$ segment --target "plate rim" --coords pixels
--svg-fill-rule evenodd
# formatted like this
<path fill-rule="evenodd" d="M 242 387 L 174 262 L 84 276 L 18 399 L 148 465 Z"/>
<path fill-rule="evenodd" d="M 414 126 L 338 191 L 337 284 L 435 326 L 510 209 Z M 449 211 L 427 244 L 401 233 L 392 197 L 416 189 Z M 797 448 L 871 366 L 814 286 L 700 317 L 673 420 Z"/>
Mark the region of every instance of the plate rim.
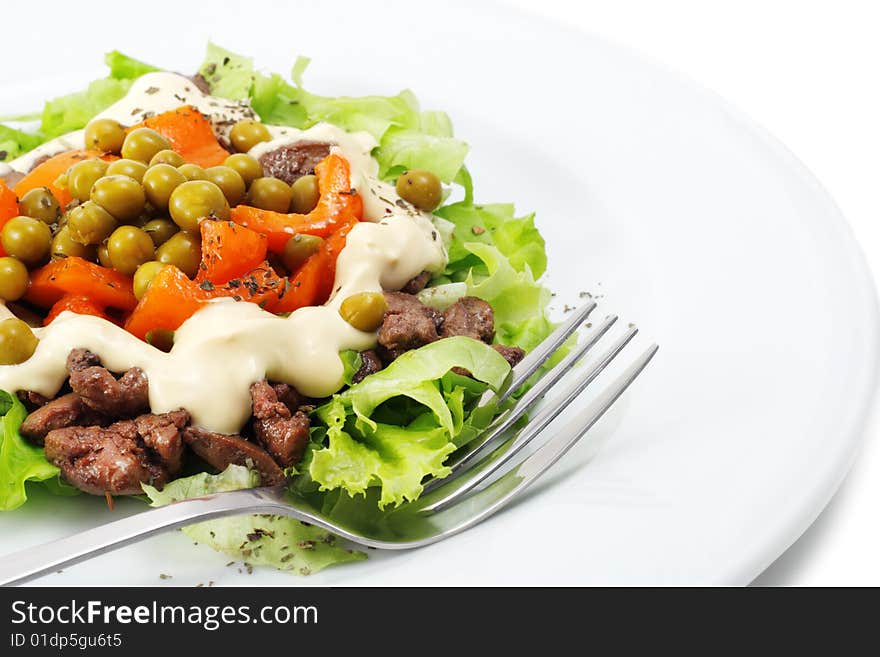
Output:
<path fill-rule="evenodd" d="M 863 326 L 867 341 L 868 351 L 858 404 L 854 402 L 846 426 L 838 433 L 840 445 L 821 473 L 809 479 L 809 485 L 800 489 L 798 512 L 772 530 L 761 533 L 761 539 L 742 546 L 737 559 L 732 559 L 727 565 L 719 564 L 715 579 L 717 583 L 740 585 L 749 583 L 785 552 L 803 534 L 825 509 L 849 473 L 866 438 L 866 430 L 880 395 L 880 300 L 878 296 L 878 284 L 851 226 L 832 195 L 813 172 L 787 145 L 735 104 L 696 78 L 635 47 L 520 7 L 505 5 L 495 0 L 484 3 L 484 8 L 496 12 L 518 14 L 542 25 L 542 31 L 563 32 L 600 43 L 602 47 L 623 56 L 637 60 L 640 65 L 651 69 L 654 74 L 680 84 L 708 99 L 712 105 L 725 111 L 730 119 L 752 136 L 776 158 L 782 168 L 798 178 L 817 200 L 822 199 L 825 205 L 822 222 L 829 221 L 842 240 L 834 248 L 852 263 L 852 278 L 858 280 L 854 306 L 864 310 Z M 296 582 L 292 585 L 312 585 L 312 582 Z M 456 0 L 455 5 L 466 5 Z"/>
<path fill-rule="evenodd" d="M 839 434 L 846 442 L 845 448 L 838 449 L 833 467 L 826 467 L 825 477 L 814 477 L 812 488 L 801 496 L 800 513 L 772 532 L 764 533 L 764 539 L 741 551 L 739 559 L 720 569 L 715 581 L 719 584 L 741 586 L 748 585 L 781 556 L 806 532 L 825 510 L 849 474 L 867 438 L 867 431 L 874 417 L 880 415 L 880 348 L 880 281 L 876 280 L 863 249 L 845 215 L 834 197 L 810 167 L 784 142 L 737 104 L 692 75 L 635 46 L 536 12 L 528 8 L 507 6 L 507 11 L 512 11 L 541 24 L 545 30 L 554 30 L 590 39 L 606 48 L 632 59 L 696 93 L 724 111 L 728 117 L 766 148 L 788 170 L 810 189 L 817 199 L 822 199 L 827 207 L 824 215 L 843 239 L 840 245 L 859 278 L 860 307 L 865 310 L 868 357 L 861 397 L 852 414 L 849 427 Z M 488 0 L 487 4 L 501 10 L 501 0 Z"/>

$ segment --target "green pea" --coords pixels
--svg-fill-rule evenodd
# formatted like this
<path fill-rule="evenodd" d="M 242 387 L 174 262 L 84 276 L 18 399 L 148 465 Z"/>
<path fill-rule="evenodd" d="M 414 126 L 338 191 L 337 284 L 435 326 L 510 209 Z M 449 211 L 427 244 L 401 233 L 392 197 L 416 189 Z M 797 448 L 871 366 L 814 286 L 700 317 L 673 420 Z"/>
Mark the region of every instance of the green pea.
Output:
<path fill-rule="evenodd" d="M 147 170 L 147 166 L 142 162 L 136 160 L 126 159 L 119 159 L 109 164 L 106 171 L 106 175 L 123 175 L 133 179 L 140 183 L 143 179 L 144 175 Z"/>
<path fill-rule="evenodd" d="M 154 256 L 154 247 L 151 237 L 141 229 L 131 226 L 120 226 L 112 234 L 108 240 L 107 245 L 110 261 L 116 270 L 127 275 L 133 275 L 139 266 L 148 261 L 152 260 Z"/>
<path fill-rule="evenodd" d="M 80 202 L 84 202 L 89 199 L 93 187 L 96 182 L 105 175 L 108 168 L 108 163 L 100 159 L 82 160 L 71 166 L 67 172 L 67 188 L 71 195 Z"/>
<path fill-rule="evenodd" d="M 70 235 L 72 239 L 82 244 L 89 245 L 99 244 L 109 236 L 117 226 L 117 222 L 112 215 L 103 208 L 92 201 L 88 201 L 70 210 L 68 214 L 67 226 L 70 230 Z"/>
<path fill-rule="evenodd" d="M 291 187 L 291 191 L 290 212 L 301 214 L 307 214 L 313 210 L 318 204 L 320 197 L 320 193 L 316 176 L 311 174 L 302 176 L 295 181 Z"/>
<path fill-rule="evenodd" d="M 376 293 L 370 292 L 364 292 L 349 296 L 342 302 L 339 311 L 344 320 L 360 331 L 370 332 L 377 330 L 382 323 L 387 306 L 384 296 L 381 292 Z"/>
<path fill-rule="evenodd" d="M 23 216 L 18 216 L 11 219 L 5 224 L 0 232 L 0 241 L 6 254 L 14 257 L 31 267 L 39 265 L 48 258 L 52 235 L 48 225 L 39 220 Z"/>
<path fill-rule="evenodd" d="M 97 254 L 97 248 L 94 244 L 88 245 L 83 244 L 73 239 L 69 226 L 63 226 L 55 235 L 52 240 L 51 247 L 51 259 L 56 260 L 71 257 L 79 257 L 87 260 L 94 261 Z"/>
<path fill-rule="evenodd" d="M 147 163 L 159 152 L 165 150 L 170 149 L 170 145 L 166 139 L 156 131 L 149 128 L 142 127 L 131 131 L 126 137 L 121 149 L 121 153 L 124 158 L 136 160 Z"/>
<path fill-rule="evenodd" d="M 84 131 L 84 140 L 87 148 L 103 151 L 109 153 L 119 153 L 123 145 L 126 136 L 124 127 L 118 122 L 109 118 L 103 118 L 91 121 L 86 127 Z"/>
<path fill-rule="evenodd" d="M 281 213 L 287 213 L 291 202 L 291 189 L 284 181 L 271 177 L 262 177 L 253 181 L 248 191 L 247 200 L 247 205 Z"/>
<path fill-rule="evenodd" d="M 224 165 L 237 171 L 244 181 L 247 187 L 256 179 L 263 176 L 263 169 L 261 163 L 255 158 L 244 153 L 237 153 L 231 155 L 224 161 Z"/>
<path fill-rule="evenodd" d="M 442 187 L 439 178 L 430 171 L 422 170 L 413 170 L 405 172 L 398 177 L 396 188 L 398 195 L 421 210 L 431 212 L 439 205 L 442 199 Z"/>
<path fill-rule="evenodd" d="M 19 318 L 8 318 L 0 322 L 0 365 L 13 365 L 23 363 L 32 356 L 38 344 L 38 340 L 29 326 Z"/>
<path fill-rule="evenodd" d="M 106 176 L 96 181 L 91 191 L 90 199 L 103 208 L 119 221 L 127 221 L 136 218 L 143 212 L 146 200 L 143 187 L 134 179 L 121 175 Z"/>
<path fill-rule="evenodd" d="M 133 289 L 135 297 L 139 300 L 143 297 L 152 281 L 161 269 L 170 265 L 156 261 L 149 261 L 140 265 L 134 273 L 133 282 Z"/>
<path fill-rule="evenodd" d="M 98 252 L 98 260 L 101 265 L 107 268 L 112 268 L 112 263 L 110 259 L 108 247 L 106 241 L 97 246 Z"/>
<path fill-rule="evenodd" d="M 167 163 L 151 165 L 144 175 L 143 186 L 147 200 L 157 209 L 164 211 L 168 209 L 169 200 L 173 191 L 179 186 L 187 181 L 184 175 L 175 167 Z"/>
<path fill-rule="evenodd" d="M 200 220 L 209 217 L 224 220 L 229 218 L 230 210 L 229 205 L 221 189 L 214 183 L 207 181 L 187 181 L 175 188 L 170 197 L 168 207 L 171 218 L 182 230 L 197 232 Z"/>
<path fill-rule="evenodd" d="M 29 279 L 28 271 L 25 265 L 18 259 L 10 256 L 0 257 L 0 299 L 7 301 L 15 301 L 21 298 L 27 290 Z"/>
<path fill-rule="evenodd" d="M 227 166 L 216 166 L 205 169 L 205 174 L 208 181 L 212 182 L 220 188 L 231 207 L 237 205 L 244 199 L 246 186 L 244 180 L 236 170 Z"/>
<path fill-rule="evenodd" d="M 175 266 L 192 279 L 196 274 L 201 260 L 201 245 L 199 237 L 195 234 L 184 231 L 180 231 L 169 239 L 156 250 L 156 260 L 162 263 Z"/>
<path fill-rule="evenodd" d="M 182 156 L 173 150 L 169 149 L 164 149 L 155 154 L 151 159 L 148 166 L 154 166 L 158 164 L 168 164 L 174 167 L 182 166 L 185 162 Z"/>
<path fill-rule="evenodd" d="M 187 180 L 206 180 L 205 169 L 195 164 L 188 163 L 177 167 Z"/>
<path fill-rule="evenodd" d="M 61 210 L 58 202 L 48 187 L 40 187 L 29 190 L 19 201 L 19 210 L 20 214 L 40 220 L 48 224 L 56 223 L 61 215 Z"/>
<path fill-rule="evenodd" d="M 319 251 L 323 243 L 323 239 L 319 237 L 305 234 L 296 234 L 287 241 L 281 255 L 284 266 L 290 272 L 294 272 L 301 267 L 310 256 Z"/>
<path fill-rule="evenodd" d="M 169 219 L 165 218 L 157 218 L 149 221 L 143 226 L 143 230 L 151 237 L 155 246 L 159 247 L 179 231 L 179 227 Z"/>
<path fill-rule="evenodd" d="M 243 119 L 235 124 L 230 131 L 230 140 L 235 149 L 240 152 L 246 152 L 259 143 L 269 141 L 271 136 L 267 128 L 261 123 L 252 119 Z"/>

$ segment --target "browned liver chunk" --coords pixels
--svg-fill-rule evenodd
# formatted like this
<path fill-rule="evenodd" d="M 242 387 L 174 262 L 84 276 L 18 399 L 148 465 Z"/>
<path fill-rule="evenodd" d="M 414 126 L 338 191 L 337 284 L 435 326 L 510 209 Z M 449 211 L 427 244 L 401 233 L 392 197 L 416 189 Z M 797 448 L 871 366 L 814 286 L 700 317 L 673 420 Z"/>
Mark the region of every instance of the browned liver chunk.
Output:
<path fill-rule="evenodd" d="M 512 367 L 516 366 L 525 356 L 525 352 L 522 348 L 497 344 L 492 344 L 492 348 L 502 355 Z"/>
<path fill-rule="evenodd" d="M 17 396 L 27 407 L 31 409 L 40 407 L 48 403 L 52 399 L 34 391 L 26 390 L 18 390 Z"/>
<path fill-rule="evenodd" d="M 306 414 L 298 411 L 294 413 L 279 399 L 274 388 L 266 380 L 253 383 L 250 390 L 252 400 L 254 433 L 257 439 L 279 465 L 284 468 L 294 465 L 300 461 L 309 440 L 309 420 Z"/>
<path fill-rule="evenodd" d="M 267 452 L 257 445 L 246 440 L 240 436 L 216 433 L 195 427 L 188 427 L 182 431 L 184 442 L 189 445 L 196 454 L 216 469 L 222 471 L 231 464 L 235 464 L 254 468 L 260 473 L 262 485 L 274 485 L 284 481 L 284 473 Z"/>
<path fill-rule="evenodd" d="M 84 404 L 82 398 L 76 393 L 69 393 L 47 403 L 29 414 L 20 427 L 20 433 L 27 438 L 38 444 L 42 444 L 44 438 L 50 431 L 75 425 L 88 425 L 103 424 L 104 417 Z"/>
<path fill-rule="evenodd" d="M 272 383 L 272 387 L 279 401 L 286 405 L 292 413 L 301 408 L 310 407 L 312 400 L 303 395 L 294 387 L 288 384 L 282 383 Z"/>
<path fill-rule="evenodd" d="M 155 451 L 161 461 L 167 468 L 171 474 L 176 474 L 182 469 L 184 453 L 184 444 L 181 437 L 181 431 L 187 424 L 189 420 L 189 414 L 184 410 L 179 410 L 168 413 L 162 414 L 144 414 L 134 419 L 137 432 L 146 446 Z"/>
<path fill-rule="evenodd" d="M 394 359 L 406 351 L 417 348 L 439 339 L 438 327 L 442 321 L 442 315 L 436 310 L 421 303 L 415 296 L 400 292 L 385 292 L 385 298 L 387 306 L 382 325 L 379 330 L 377 339 L 383 359 L 387 361 Z"/>
<path fill-rule="evenodd" d="M 111 418 L 129 418 L 149 410 L 148 382 L 146 376 L 140 368 L 132 368 L 127 371 L 117 380 L 111 372 L 100 365 L 99 359 L 92 353 L 84 349 L 73 349 L 68 357 L 67 365 L 70 376 L 70 387 L 81 396 L 86 406 Z"/>
<path fill-rule="evenodd" d="M 490 343 L 494 336 L 494 314 L 490 305 L 483 300 L 475 297 L 463 297 L 447 308 L 443 315 L 443 321 L 440 333 L 441 337 L 464 336 Z"/>
<path fill-rule="evenodd" d="M 351 379 L 354 384 L 358 383 L 368 376 L 377 372 L 383 369 L 383 364 L 377 353 L 373 350 L 368 350 L 360 353 L 362 363 L 360 367 Z"/>
<path fill-rule="evenodd" d="M 278 178 L 290 185 L 303 175 L 314 174 L 315 166 L 330 153 L 330 145 L 323 142 L 301 141 L 295 143 L 284 145 L 267 152 L 260 156 L 259 160 L 262 165 L 264 176 Z"/>
<path fill-rule="evenodd" d="M 74 426 L 50 431 L 45 439 L 45 452 L 48 459 L 60 469 L 65 480 L 82 491 L 92 494 L 132 495 L 142 493 L 141 482 L 160 487 L 179 472 L 182 449 L 180 429 L 188 420 L 188 414 L 182 410 L 171 413 L 120 421 L 107 427 L 89 426 Z"/>
<path fill-rule="evenodd" d="M 406 283 L 402 289 L 401 287 L 401 292 L 412 294 L 416 294 L 424 289 L 431 277 L 431 272 L 424 271 Z"/>

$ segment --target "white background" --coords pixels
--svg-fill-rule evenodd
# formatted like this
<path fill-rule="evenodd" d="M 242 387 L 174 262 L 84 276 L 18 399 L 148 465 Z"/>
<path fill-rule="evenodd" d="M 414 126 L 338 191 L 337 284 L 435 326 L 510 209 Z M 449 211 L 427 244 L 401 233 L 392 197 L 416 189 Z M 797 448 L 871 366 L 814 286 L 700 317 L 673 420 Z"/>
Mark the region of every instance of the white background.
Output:
<path fill-rule="evenodd" d="M 631 0 L 568 2 L 561 0 L 505 0 L 509 3 L 633 48 L 685 74 L 725 97 L 775 134 L 816 174 L 833 196 L 850 223 L 873 269 L 875 280 L 880 280 L 880 5 L 872 0 L 702 0 Z M 758 585 L 880 585 L 880 418 L 875 418 L 867 433 L 862 454 L 839 492 L 811 529 L 757 580 Z"/>

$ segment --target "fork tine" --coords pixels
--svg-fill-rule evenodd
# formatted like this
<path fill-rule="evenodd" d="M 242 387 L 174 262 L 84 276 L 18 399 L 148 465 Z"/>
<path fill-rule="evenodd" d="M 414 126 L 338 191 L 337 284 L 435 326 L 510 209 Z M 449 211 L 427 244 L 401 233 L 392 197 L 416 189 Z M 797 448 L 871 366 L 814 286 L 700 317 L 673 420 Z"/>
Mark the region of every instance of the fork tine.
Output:
<path fill-rule="evenodd" d="M 420 508 L 423 513 L 435 513 L 444 510 L 457 502 L 495 473 L 524 447 L 535 438 L 576 398 L 583 392 L 586 388 L 626 346 L 638 332 L 637 327 L 631 327 L 628 331 L 600 356 L 590 368 L 574 381 L 557 397 L 541 408 L 521 432 L 509 442 L 507 448 L 503 453 L 491 455 L 481 464 L 474 466 L 476 472 L 474 476 L 456 485 L 451 485 L 452 490 L 439 499 Z"/>
<path fill-rule="evenodd" d="M 596 307 L 596 301 L 590 301 L 574 311 L 556 330 L 536 347 L 519 363 L 513 369 L 513 375 L 510 385 L 499 397 L 499 403 L 503 402 L 543 365 L 589 316 Z"/>
<path fill-rule="evenodd" d="M 468 451 L 455 461 L 449 463 L 450 473 L 445 478 L 432 480 L 425 484 L 423 492 L 428 492 L 441 484 L 448 483 L 480 455 L 485 453 L 485 448 L 495 442 L 519 420 L 535 402 L 545 395 L 547 391 L 559 381 L 605 334 L 617 320 L 617 316 L 612 315 L 603 320 L 590 335 L 549 372 L 544 375 L 507 413 L 501 416 L 490 425 L 481 437 L 468 447 Z"/>
<path fill-rule="evenodd" d="M 604 414 L 646 367 L 658 350 L 656 343 L 650 347 L 592 402 L 561 429 L 547 442 L 502 477 L 470 498 L 468 502 L 457 506 L 451 513 L 460 510 L 463 514 L 458 522 L 446 529 L 441 536 L 429 541 L 435 542 L 459 533 L 481 522 L 501 509 L 539 478 L 575 445 Z M 471 508 L 471 501 L 474 506 L 481 505 L 480 510 L 474 514 Z"/>

